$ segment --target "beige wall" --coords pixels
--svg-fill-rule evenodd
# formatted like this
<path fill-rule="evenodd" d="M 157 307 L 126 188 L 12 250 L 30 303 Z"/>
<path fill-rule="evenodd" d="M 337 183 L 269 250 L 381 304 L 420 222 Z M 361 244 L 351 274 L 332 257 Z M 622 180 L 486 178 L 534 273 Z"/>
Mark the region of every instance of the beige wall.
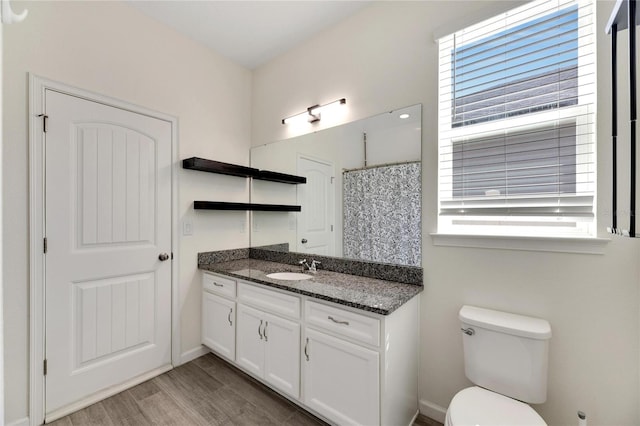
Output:
<path fill-rule="evenodd" d="M 429 234 L 436 231 L 437 133 L 437 45 L 433 40 L 433 33 L 442 27 L 465 21 L 464 17 L 486 15 L 487 10 L 507 7 L 507 2 L 434 1 L 430 2 L 385 2 L 377 3 L 255 71 L 253 77 L 252 126 L 252 146 L 301 134 L 282 125 L 279 121 L 312 105 L 346 97 L 348 110 L 344 122 L 416 103 L 423 103 L 423 200 L 425 290 L 422 297 L 420 397 L 422 410 L 437 416 L 457 391 L 470 384 L 464 376 L 462 350 L 457 314 L 461 305 L 470 304 L 546 318 L 552 325 L 548 402 L 535 407 L 550 425 L 577 425 L 576 410 L 584 410 L 593 425 L 640 425 L 639 400 L 640 329 L 639 306 L 640 242 L 616 238 L 607 245 L 603 255 L 440 247 L 435 247 Z M 597 25 L 599 86 L 598 121 L 598 213 L 601 218 L 610 204 L 610 159 L 607 134 L 610 128 L 608 39 L 603 30 L 613 3 L 599 0 Z M 606 219 L 599 223 L 599 233 L 605 237 Z M 324 120 L 312 130 L 328 126 Z"/>
<path fill-rule="evenodd" d="M 23 23 L 4 26 L 3 105 L 4 109 L 3 190 L 4 271 L 3 278 L 5 302 L 6 419 L 8 423 L 25 418 L 28 413 L 28 309 L 29 261 L 28 231 L 29 211 L 27 110 L 28 72 L 179 117 L 179 158 L 198 156 L 234 163 L 249 164 L 249 128 L 251 73 L 170 29 L 140 14 L 136 9 L 119 2 L 25 2 L 13 1 L 14 11 L 29 9 L 29 16 Z M 200 287 L 196 265 L 196 252 L 201 251 L 249 246 L 249 239 L 245 213 L 194 212 L 191 205 L 194 198 L 248 202 L 248 186 L 244 179 L 181 170 L 178 227 L 186 216 L 194 223 L 194 236 L 180 238 L 180 279 L 179 286 L 183 353 L 200 346 Z"/>

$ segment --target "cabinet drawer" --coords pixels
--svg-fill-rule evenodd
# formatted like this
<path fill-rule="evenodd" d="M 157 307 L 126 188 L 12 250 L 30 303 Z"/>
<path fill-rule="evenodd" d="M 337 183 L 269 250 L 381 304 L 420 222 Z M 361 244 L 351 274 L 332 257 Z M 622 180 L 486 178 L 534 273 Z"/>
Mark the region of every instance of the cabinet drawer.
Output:
<path fill-rule="evenodd" d="M 369 317 L 348 311 L 311 301 L 307 301 L 305 305 L 305 318 L 307 323 L 345 337 L 352 340 L 375 346 L 379 346 L 380 342 L 380 322 L 378 319 Z"/>
<path fill-rule="evenodd" d="M 300 298 L 289 295 L 240 282 L 238 288 L 238 297 L 239 301 L 246 303 L 272 313 L 278 314 L 293 318 L 300 318 Z"/>
<path fill-rule="evenodd" d="M 208 273 L 203 273 L 203 289 L 210 292 L 224 296 L 232 298 L 236 297 L 236 281 L 232 279 L 225 277 Z"/>

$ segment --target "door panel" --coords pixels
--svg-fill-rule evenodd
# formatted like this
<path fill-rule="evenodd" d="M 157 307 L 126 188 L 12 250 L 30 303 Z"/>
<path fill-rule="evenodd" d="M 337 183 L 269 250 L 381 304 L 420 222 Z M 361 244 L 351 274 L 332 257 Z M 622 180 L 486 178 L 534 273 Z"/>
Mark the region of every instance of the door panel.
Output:
<path fill-rule="evenodd" d="M 203 295 L 202 324 L 202 331 L 203 343 L 215 351 L 220 355 L 225 357 L 232 361 L 235 361 L 235 302 L 215 295 L 205 291 Z"/>
<path fill-rule="evenodd" d="M 155 326 L 153 285 L 155 278 L 152 273 L 74 284 L 75 314 L 73 335 L 77 340 L 72 344 L 77 350 L 72 374 L 77 373 L 78 369 L 84 368 L 119 354 L 124 350 L 154 344 L 154 330 Z"/>
<path fill-rule="evenodd" d="M 320 332 L 306 328 L 305 354 L 304 367 L 304 403 L 329 419 L 341 425 L 378 425 L 380 417 L 379 388 L 379 353 Z"/>
<path fill-rule="evenodd" d="M 264 367 L 264 339 L 262 333 L 262 328 L 264 325 L 261 312 L 238 303 L 237 308 L 236 358 L 238 364 L 258 377 L 263 377 Z"/>
<path fill-rule="evenodd" d="M 155 153 L 157 148 L 154 140 L 134 130 L 118 126 L 99 123 L 83 123 L 78 125 L 72 125 L 72 130 L 76 135 L 76 157 L 78 161 L 77 187 L 79 206 L 78 222 L 79 248 L 99 244 L 153 242 L 155 217 L 149 213 L 155 204 Z"/>
<path fill-rule="evenodd" d="M 300 324 L 267 314 L 263 314 L 267 323 L 264 329 L 264 333 L 266 341 L 265 348 L 265 375 L 264 379 L 280 390 L 295 398 L 299 398 L 300 378 Z"/>
<path fill-rule="evenodd" d="M 45 231 L 48 245 L 45 279 L 46 356 L 48 365 L 45 389 L 46 416 L 82 401 L 86 397 L 170 364 L 171 360 L 171 261 L 161 262 L 157 255 L 171 252 L 171 123 L 47 89 L 45 96 L 45 111 L 49 118 L 45 142 Z"/>

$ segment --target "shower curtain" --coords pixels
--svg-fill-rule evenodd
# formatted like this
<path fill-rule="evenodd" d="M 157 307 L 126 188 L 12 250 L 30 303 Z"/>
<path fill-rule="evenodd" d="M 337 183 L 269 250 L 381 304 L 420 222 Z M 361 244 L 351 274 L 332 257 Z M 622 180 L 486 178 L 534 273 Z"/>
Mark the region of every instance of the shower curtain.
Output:
<path fill-rule="evenodd" d="M 421 258 L 421 163 L 415 162 L 348 171 L 343 173 L 343 248 L 345 257 L 385 263 L 420 266 Z"/>

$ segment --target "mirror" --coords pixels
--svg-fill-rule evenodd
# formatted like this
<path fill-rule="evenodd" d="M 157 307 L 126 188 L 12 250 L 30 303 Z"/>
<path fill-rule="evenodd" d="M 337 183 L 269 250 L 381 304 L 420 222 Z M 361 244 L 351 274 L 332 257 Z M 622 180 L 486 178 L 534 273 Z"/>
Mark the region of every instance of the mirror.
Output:
<path fill-rule="evenodd" d="M 307 177 L 307 183 L 297 185 L 256 180 L 252 180 L 251 203 L 301 205 L 301 212 L 251 212 L 251 247 L 273 246 L 274 251 L 288 246 L 288 251 L 413 266 L 421 265 L 421 129 L 422 105 L 414 105 L 339 126 L 300 136 L 251 148 L 251 167 Z"/>

